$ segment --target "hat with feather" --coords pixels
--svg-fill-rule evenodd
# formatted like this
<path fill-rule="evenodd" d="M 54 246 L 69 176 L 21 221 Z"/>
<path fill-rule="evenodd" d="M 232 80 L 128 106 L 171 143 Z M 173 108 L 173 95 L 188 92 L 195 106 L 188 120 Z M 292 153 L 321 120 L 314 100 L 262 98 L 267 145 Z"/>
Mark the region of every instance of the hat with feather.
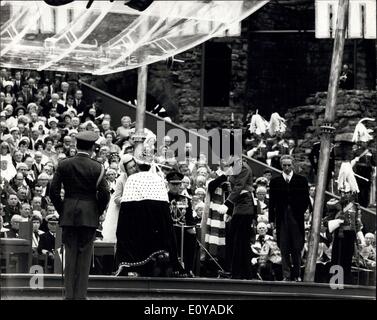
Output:
<path fill-rule="evenodd" d="M 258 114 L 258 109 L 255 114 L 251 117 L 251 121 L 249 125 L 249 129 L 250 133 L 254 133 L 258 135 L 265 134 L 268 128 L 269 124 L 269 122 L 265 120 L 262 116 Z"/>
<path fill-rule="evenodd" d="M 280 116 L 277 112 L 273 113 L 272 113 L 269 124 L 268 129 L 269 133 L 271 136 L 275 136 L 277 132 L 285 133 L 286 129 L 285 119 Z"/>
<path fill-rule="evenodd" d="M 365 121 L 375 121 L 375 119 L 371 118 L 362 118 L 358 123 L 355 128 L 352 139 L 353 142 L 359 142 L 359 141 L 363 142 L 367 142 L 373 139 L 373 136 L 369 134 L 373 132 L 373 130 L 369 129 L 367 129 L 365 125 L 362 123 Z"/>
<path fill-rule="evenodd" d="M 337 181 L 338 185 L 338 190 L 345 192 L 359 193 L 359 189 L 358 186 L 352 167 L 351 163 L 348 161 L 342 163 L 339 172 Z"/>

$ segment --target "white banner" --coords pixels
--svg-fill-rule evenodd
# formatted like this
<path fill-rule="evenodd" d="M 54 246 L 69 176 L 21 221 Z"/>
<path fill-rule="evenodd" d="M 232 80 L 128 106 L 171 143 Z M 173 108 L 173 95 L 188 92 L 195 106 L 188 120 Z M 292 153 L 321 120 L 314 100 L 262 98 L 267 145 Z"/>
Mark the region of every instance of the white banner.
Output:
<path fill-rule="evenodd" d="M 350 0 L 349 10 L 347 38 L 352 39 L 364 38 L 367 39 L 376 39 L 376 31 L 377 27 L 376 18 L 376 0 Z M 315 7 L 315 24 L 316 38 L 334 38 L 335 33 L 339 0 L 316 0 Z"/>

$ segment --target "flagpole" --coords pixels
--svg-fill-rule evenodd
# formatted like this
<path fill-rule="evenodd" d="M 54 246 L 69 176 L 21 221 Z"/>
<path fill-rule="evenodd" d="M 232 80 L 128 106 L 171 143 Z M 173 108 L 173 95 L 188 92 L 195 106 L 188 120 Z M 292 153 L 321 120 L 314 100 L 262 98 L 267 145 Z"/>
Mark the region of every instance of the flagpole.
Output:
<path fill-rule="evenodd" d="M 143 151 L 143 143 L 145 139 L 144 127 L 145 123 L 146 102 L 147 94 L 147 80 L 148 68 L 145 64 L 145 66 L 141 66 L 138 70 L 138 75 L 137 98 L 136 114 L 135 133 L 134 139 L 135 143 L 135 148 L 134 155 L 140 158 Z"/>
<path fill-rule="evenodd" d="M 339 0 L 338 15 L 337 23 L 336 27 L 330 74 L 324 122 L 321 128 L 321 144 L 319 160 L 318 177 L 316 188 L 311 233 L 310 232 L 308 256 L 305 269 L 304 281 L 309 282 L 314 282 L 318 249 L 321 225 L 322 213 L 324 206 L 326 186 L 327 177 L 331 147 L 331 140 L 335 129 L 333 125 L 335 119 L 338 87 L 342 64 L 348 15 L 349 0 Z"/>

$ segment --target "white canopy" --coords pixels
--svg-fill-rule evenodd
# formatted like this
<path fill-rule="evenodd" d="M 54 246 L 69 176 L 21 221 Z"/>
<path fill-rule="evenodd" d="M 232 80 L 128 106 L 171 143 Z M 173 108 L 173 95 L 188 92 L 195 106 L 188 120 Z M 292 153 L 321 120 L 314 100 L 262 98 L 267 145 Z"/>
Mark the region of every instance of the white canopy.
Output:
<path fill-rule="evenodd" d="M 124 1 L 95 1 L 90 9 L 86 9 L 86 1 L 75 1 L 69 4 L 57 7 L 48 6 L 44 1 L 0 1 L 3 18 L 8 11 L 9 21 L 0 20 L 0 58 L 2 67 L 44 70 L 53 70 L 99 74 L 108 74 L 135 68 L 161 60 L 187 50 L 213 37 L 222 36 L 227 31 L 231 33 L 233 28 L 239 27 L 239 22 L 266 4 L 269 0 L 247 0 L 243 1 L 154 1 L 146 10 L 141 12 L 124 5 Z"/>

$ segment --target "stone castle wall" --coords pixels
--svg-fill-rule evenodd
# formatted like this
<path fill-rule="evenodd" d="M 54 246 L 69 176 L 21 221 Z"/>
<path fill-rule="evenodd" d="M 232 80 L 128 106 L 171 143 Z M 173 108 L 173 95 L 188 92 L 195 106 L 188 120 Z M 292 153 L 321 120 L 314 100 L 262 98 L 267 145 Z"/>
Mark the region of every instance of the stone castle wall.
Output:
<path fill-rule="evenodd" d="M 312 95 L 306 99 L 306 105 L 290 108 L 288 112 L 284 115 L 287 125 L 287 130 L 286 137 L 293 138 L 297 141 L 297 158 L 302 171 L 308 173 L 310 166 L 308 156 L 314 143 L 320 140 L 320 126 L 323 124 L 326 106 L 327 92 L 319 92 Z M 361 119 L 366 117 L 377 119 L 377 91 L 361 90 L 340 90 L 338 93 L 335 120 L 333 124 L 336 130 L 334 135 L 345 133 L 353 133 L 356 125 Z M 366 121 L 364 123 L 368 129 L 374 130 L 373 136 L 376 137 L 377 131 L 377 122 Z M 376 152 L 376 142 L 371 144 L 371 148 Z"/>

